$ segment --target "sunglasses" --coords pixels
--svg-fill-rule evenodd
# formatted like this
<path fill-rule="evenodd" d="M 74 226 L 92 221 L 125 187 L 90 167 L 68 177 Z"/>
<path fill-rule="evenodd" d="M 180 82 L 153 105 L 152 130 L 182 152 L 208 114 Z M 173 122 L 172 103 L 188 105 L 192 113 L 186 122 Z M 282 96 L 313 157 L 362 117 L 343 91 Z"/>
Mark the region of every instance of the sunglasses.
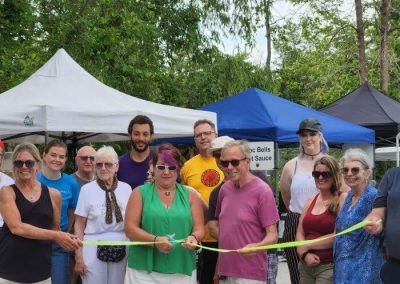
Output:
<path fill-rule="evenodd" d="M 20 160 L 15 160 L 13 163 L 14 167 L 18 168 L 22 168 L 24 165 L 28 168 L 33 168 L 36 162 L 35 160 L 28 160 L 24 161 Z"/>
<path fill-rule="evenodd" d="M 345 168 L 341 168 L 341 173 L 344 175 L 348 174 L 348 173 L 350 169 L 351 174 L 353 175 L 357 175 L 360 171 L 361 169 L 359 167 L 355 167 L 351 168 L 343 167 Z"/>
<path fill-rule="evenodd" d="M 240 163 L 242 161 L 248 158 L 242 158 L 242 159 L 226 160 L 220 160 L 220 163 L 222 167 L 227 168 L 229 165 L 230 163 L 233 167 L 237 167 Z"/>
<path fill-rule="evenodd" d="M 148 179 L 149 178 L 154 177 L 154 172 L 150 171 L 149 170 L 146 174 Z"/>
<path fill-rule="evenodd" d="M 173 165 L 169 166 L 165 165 L 158 165 L 154 166 L 157 167 L 155 168 L 161 171 L 165 171 L 163 170 L 168 169 L 168 171 L 174 171 L 178 168 L 177 167 Z"/>
<path fill-rule="evenodd" d="M 108 170 L 112 169 L 112 168 L 115 163 L 107 162 L 103 163 L 96 163 L 96 168 L 98 169 L 102 169 L 104 167 Z"/>
<path fill-rule="evenodd" d="M 321 172 L 317 171 L 313 171 L 312 174 L 312 176 L 316 179 L 318 179 L 321 175 L 323 179 L 327 179 L 333 176 L 331 172 L 327 171 L 323 171 Z"/>
<path fill-rule="evenodd" d="M 79 156 L 79 158 L 83 161 L 88 161 L 89 160 L 93 162 L 95 158 L 94 156 Z"/>

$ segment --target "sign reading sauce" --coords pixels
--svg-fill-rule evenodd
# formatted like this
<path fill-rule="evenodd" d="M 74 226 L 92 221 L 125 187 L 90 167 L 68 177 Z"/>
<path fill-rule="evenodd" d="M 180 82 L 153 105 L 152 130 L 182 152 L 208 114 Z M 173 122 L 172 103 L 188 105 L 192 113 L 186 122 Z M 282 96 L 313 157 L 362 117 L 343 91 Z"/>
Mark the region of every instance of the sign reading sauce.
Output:
<path fill-rule="evenodd" d="M 274 143 L 272 142 L 249 142 L 251 150 L 251 162 L 250 166 L 251 170 L 272 170 L 274 167 Z"/>

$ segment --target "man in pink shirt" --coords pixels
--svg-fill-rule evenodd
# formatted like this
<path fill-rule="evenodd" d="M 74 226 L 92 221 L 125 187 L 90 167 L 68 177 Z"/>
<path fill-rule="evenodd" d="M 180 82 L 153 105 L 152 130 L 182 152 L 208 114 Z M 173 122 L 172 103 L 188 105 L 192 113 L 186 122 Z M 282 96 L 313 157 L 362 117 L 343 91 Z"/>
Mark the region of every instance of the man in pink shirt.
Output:
<path fill-rule="evenodd" d="M 237 140 L 227 143 L 223 148 L 220 163 L 225 169 L 224 171 L 228 179 L 222 187 L 220 191 L 217 204 L 216 215 L 218 219 L 219 235 L 219 247 L 225 249 L 237 249 L 268 245 L 276 243 L 278 239 L 276 223 L 280 220 L 272 191 L 267 184 L 250 172 L 250 147 L 246 141 Z M 220 277 L 220 283 L 265 283 L 267 266 L 265 251 L 251 251 L 244 249 L 239 253 L 220 253 L 218 270 Z"/>

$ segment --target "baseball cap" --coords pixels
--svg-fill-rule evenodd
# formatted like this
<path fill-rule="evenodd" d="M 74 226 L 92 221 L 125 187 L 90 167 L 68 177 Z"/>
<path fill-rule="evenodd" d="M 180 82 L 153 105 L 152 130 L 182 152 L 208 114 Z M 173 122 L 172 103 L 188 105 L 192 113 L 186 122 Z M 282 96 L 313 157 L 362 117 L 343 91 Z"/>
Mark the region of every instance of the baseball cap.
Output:
<path fill-rule="evenodd" d="M 296 134 L 298 134 L 301 132 L 306 130 L 316 132 L 321 132 L 322 130 L 322 126 L 320 122 L 317 119 L 313 118 L 308 118 L 303 120 L 302 120 L 297 131 L 296 130 Z"/>
<path fill-rule="evenodd" d="M 225 144 L 231 141 L 234 141 L 234 139 L 228 136 L 222 136 L 215 138 L 211 143 L 211 148 L 210 146 L 209 152 L 212 153 L 215 151 L 220 150 L 225 146 Z"/>

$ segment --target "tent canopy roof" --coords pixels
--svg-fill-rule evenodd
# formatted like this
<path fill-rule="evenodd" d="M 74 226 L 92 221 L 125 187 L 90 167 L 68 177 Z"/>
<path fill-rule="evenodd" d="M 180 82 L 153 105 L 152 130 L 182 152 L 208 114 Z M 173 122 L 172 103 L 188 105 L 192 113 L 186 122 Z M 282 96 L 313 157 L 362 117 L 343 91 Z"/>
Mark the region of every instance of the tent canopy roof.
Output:
<path fill-rule="evenodd" d="M 0 95 L 0 104 L 2 108 L 0 115 L 0 137 L 5 140 L 13 142 L 19 142 L 26 139 L 20 136 L 30 135 L 29 141 L 36 143 L 43 143 L 44 139 L 42 133 L 47 132 L 52 137 L 60 137 L 65 140 L 98 141 L 118 141 L 127 139 L 127 127 L 131 119 L 138 114 L 148 115 L 152 119 L 155 129 L 155 138 L 162 137 L 176 137 L 192 135 L 194 122 L 199 119 L 209 119 L 216 122 L 216 114 L 208 112 L 163 105 L 136 98 L 125 94 L 105 85 L 92 76 L 71 58 L 64 49 L 60 49 L 50 60 L 25 81 Z"/>
<path fill-rule="evenodd" d="M 333 103 L 321 109 L 321 111 L 334 116 L 375 130 L 377 139 L 377 144 L 382 144 L 386 140 L 390 140 L 394 141 L 394 138 L 399 131 L 400 119 L 400 103 L 378 91 L 366 82 L 361 85 L 360 87 Z"/>
<path fill-rule="evenodd" d="M 319 120 L 323 126 L 323 133 L 326 140 L 330 143 L 336 144 L 351 143 L 374 143 L 374 131 L 329 115 L 297 104 L 282 98 L 273 95 L 256 88 L 251 88 L 236 95 L 228 97 L 214 103 L 200 108 L 204 110 L 216 112 L 218 116 L 219 135 L 227 135 L 237 138 L 246 139 L 250 141 L 274 141 L 284 143 L 298 142 L 298 137 L 295 133 L 301 120 L 309 117 L 313 117 Z"/>

